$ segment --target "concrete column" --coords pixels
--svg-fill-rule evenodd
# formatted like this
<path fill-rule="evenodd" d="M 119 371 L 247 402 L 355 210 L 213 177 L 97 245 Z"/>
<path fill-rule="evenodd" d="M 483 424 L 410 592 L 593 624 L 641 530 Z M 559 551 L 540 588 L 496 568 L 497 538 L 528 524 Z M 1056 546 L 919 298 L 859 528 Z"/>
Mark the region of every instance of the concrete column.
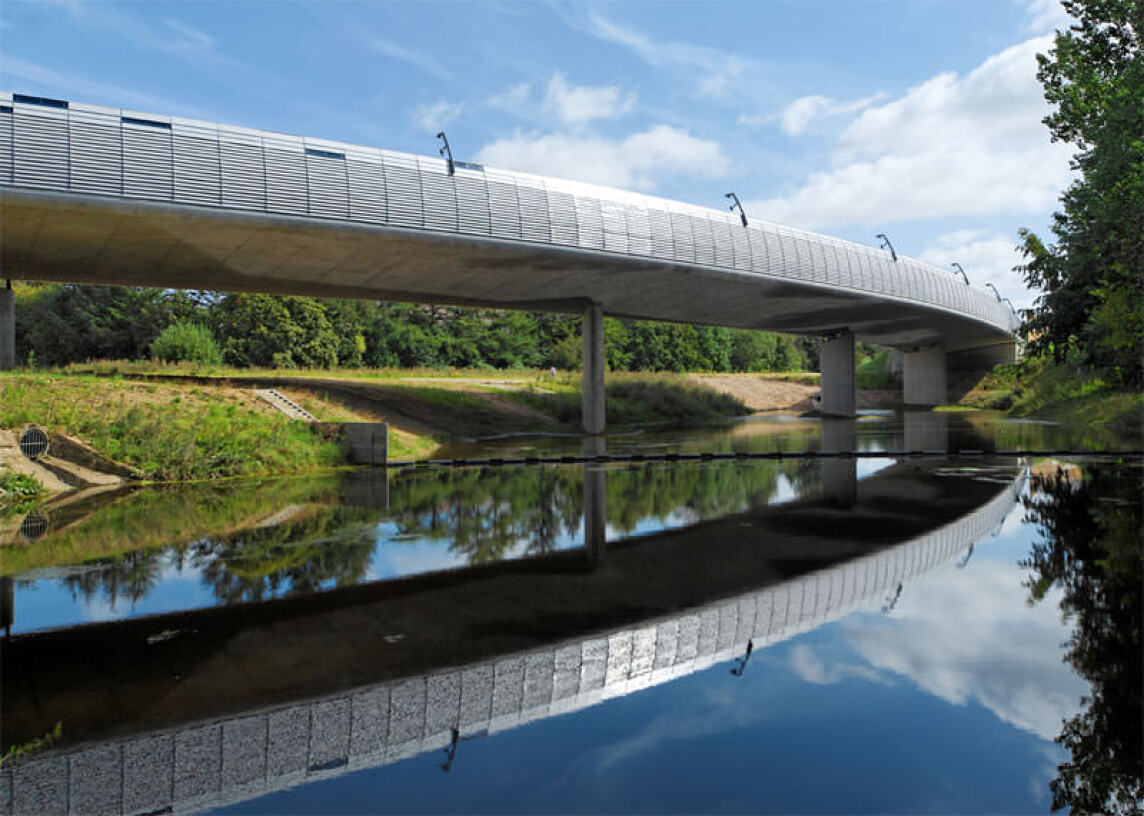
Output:
<path fill-rule="evenodd" d="M 583 340 L 582 369 L 582 409 L 584 430 L 590 434 L 602 434 L 605 429 L 605 374 L 604 315 L 602 307 L 597 304 L 591 304 L 584 311 L 582 329 Z"/>
<path fill-rule="evenodd" d="M 15 307 L 14 292 L 6 287 L 0 290 L 0 370 L 10 370 L 15 368 Z"/>
<path fill-rule="evenodd" d="M 836 416 L 851 417 L 855 415 L 855 375 L 854 334 L 849 331 L 842 331 L 828 338 L 821 347 L 820 356 L 821 413 Z"/>
<path fill-rule="evenodd" d="M 857 461 L 853 456 L 821 459 L 823 496 L 829 501 L 843 507 L 851 507 L 856 502 L 857 484 L 856 467 Z M 853 453 L 856 449 L 856 420 L 847 418 L 827 417 L 822 419 L 822 434 L 820 451 L 825 452 L 846 452 Z"/>
<path fill-rule="evenodd" d="M 941 348 L 933 347 L 929 348 L 905 352 L 903 363 L 903 400 L 906 405 L 923 406 L 932 406 L 945 404 L 948 398 L 946 353 Z"/>
<path fill-rule="evenodd" d="M 583 468 L 583 509 L 585 544 L 585 552 L 589 568 L 593 570 L 602 562 L 606 549 L 606 465 L 602 463 L 584 463 Z M 604 437 L 585 437 L 583 445 L 583 455 L 588 456 L 602 456 L 606 451 Z"/>
<path fill-rule="evenodd" d="M 903 412 L 904 438 L 904 449 L 910 451 L 944 451 L 949 449 L 949 414 L 941 412 L 907 410 Z"/>

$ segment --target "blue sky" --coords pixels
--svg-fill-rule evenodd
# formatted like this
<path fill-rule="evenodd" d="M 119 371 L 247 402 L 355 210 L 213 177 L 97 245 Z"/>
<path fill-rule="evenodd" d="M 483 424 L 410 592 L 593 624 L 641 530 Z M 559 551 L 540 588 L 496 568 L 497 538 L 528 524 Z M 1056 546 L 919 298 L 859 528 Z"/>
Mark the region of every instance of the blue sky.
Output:
<path fill-rule="evenodd" d="M 993 282 L 1020 306 L 1032 299 L 1014 272 L 1016 231 L 1023 226 L 1045 233 L 1059 194 L 1070 179 L 1068 148 L 1051 144 L 1040 118 L 1047 112 L 1035 76 L 1035 54 L 1047 50 L 1052 29 L 1068 23 L 1054 0 L 694 3 L 419 2 L 415 3 L 323 2 L 5 2 L 0 7 L 0 87 L 7 90 L 210 120 L 428 154 L 436 151 L 435 131 L 445 128 L 458 159 L 597 182 L 719 208 L 725 191 L 736 190 L 751 215 L 876 245 L 875 232 L 888 232 L 898 251 L 943 266 L 959 260 L 976 283 Z"/>

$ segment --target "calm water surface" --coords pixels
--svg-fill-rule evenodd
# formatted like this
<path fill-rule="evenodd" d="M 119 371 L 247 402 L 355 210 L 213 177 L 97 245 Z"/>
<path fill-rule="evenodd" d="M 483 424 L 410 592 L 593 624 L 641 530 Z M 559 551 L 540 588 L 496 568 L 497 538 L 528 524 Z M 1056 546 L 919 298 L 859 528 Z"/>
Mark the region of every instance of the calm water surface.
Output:
<path fill-rule="evenodd" d="M 1 772 L 2 813 L 183 811 L 243 813 L 584 812 L 1044 813 L 1055 803 L 1106 810 L 1108 794 L 1140 807 L 1141 462 L 1137 456 L 994 456 L 990 450 L 1054 450 L 1086 441 L 1060 426 L 927 414 L 869 414 L 852 423 L 769 417 L 719 430 L 609 436 L 606 452 L 859 450 L 869 457 L 416 469 L 123 491 L 68 497 L 23 518 L 0 519 L 3 603 L 2 748 L 26 744 L 61 727 L 51 746 Z M 580 439 L 517 438 L 457 445 L 448 457 L 584 452 Z M 977 449 L 980 456 L 894 457 L 883 451 Z"/>

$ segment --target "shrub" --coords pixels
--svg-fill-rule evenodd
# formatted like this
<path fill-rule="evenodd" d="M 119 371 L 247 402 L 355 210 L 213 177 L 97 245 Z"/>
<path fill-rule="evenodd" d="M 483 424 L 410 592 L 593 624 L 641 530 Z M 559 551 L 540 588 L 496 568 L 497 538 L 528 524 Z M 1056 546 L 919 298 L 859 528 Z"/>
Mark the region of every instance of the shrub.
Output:
<path fill-rule="evenodd" d="M 179 321 L 166 327 L 151 344 L 151 353 L 155 357 L 168 362 L 192 362 L 204 364 L 218 364 L 222 362 L 222 355 L 220 347 L 209 328 L 193 321 Z"/>

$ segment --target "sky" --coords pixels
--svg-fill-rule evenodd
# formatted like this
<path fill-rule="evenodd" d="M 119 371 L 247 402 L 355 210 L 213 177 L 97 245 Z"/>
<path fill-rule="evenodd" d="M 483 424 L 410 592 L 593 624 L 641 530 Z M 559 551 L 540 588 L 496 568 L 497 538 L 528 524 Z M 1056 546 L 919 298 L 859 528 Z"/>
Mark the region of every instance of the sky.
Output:
<path fill-rule="evenodd" d="M 990 281 L 1020 308 L 1033 300 L 1018 274 L 1017 230 L 1028 227 L 1045 238 L 1060 194 L 1071 180 L 1070 149 L 1049 139 L 1034 55 L 1050 49 L 1052 32 L 1070 22 L 1055 0 L 922 0 L 621 3 L 499 2 L 96 2 L 92 0 L 5 0 L 0 6 L 0 90 L 176 115 L 424 154 L 437 152 L 436 132 L 446 130 L 456 159 L 603 184 L 721 208 L 728 190 L 739 194 L 748 215 L 877 246 L 876 233 L 887 233 L 898 252 L 947 268 L 956 260 L 979 287 Z"/>

